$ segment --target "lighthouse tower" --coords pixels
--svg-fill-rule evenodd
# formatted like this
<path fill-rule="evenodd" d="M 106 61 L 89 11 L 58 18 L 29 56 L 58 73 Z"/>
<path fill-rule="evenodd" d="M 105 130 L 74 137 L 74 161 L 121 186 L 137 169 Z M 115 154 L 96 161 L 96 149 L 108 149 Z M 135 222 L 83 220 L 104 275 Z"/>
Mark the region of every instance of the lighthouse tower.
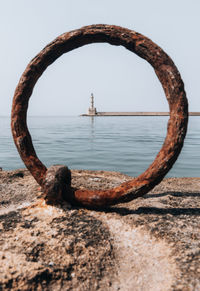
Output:
<path fill-rule="evenodd" d="M 91 95 L 91 105 L 88 110 L 88 115 L 89 115 L 93 116 L 97 114 L 96 108 L 94 106 L 94 96 L 92 92 Z"/>

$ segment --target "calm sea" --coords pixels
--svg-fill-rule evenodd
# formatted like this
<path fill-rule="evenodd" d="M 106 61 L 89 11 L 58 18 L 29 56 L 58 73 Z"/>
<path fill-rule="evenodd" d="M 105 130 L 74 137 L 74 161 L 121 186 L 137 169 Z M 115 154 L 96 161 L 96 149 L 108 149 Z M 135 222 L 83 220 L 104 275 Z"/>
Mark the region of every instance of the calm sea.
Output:
<path fill-rule="evenodd" d="M 46 166 L 57 164 L 64 164 L 73 169 L 107 170 L 112 171 L 118 171 L 132 176 L 136 176 L 143 172 L 154 159 L 160 149 L 165 137 L 168 117 L 144 117 L 98 117 L 94 118 L 88 117 L 28 117 L 28 123 L 29 129 L 33 139 L 34 146 L 38 156 Z M 200 117 L 190 117 L 187 136 L 185 140 L 184 147 L 177 161 L 171 171 L 169 172 L 168 177 L 200 177 Z M 0 166 L 5 170 L 21 168 L 24 166 L 14 145 L 10 128 L 10 118 L 6 117 L 0 117 Z"/>

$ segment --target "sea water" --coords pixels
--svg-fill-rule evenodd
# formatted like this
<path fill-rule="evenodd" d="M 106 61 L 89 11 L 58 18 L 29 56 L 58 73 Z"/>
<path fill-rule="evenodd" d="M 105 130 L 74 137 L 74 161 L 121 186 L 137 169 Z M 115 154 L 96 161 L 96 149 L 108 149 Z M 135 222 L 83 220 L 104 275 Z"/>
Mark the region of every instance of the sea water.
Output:
<path fill-rule="evenodd" d="M 152 162 L 162 146 L 167 130 L 167 122 L 169 117 L 165 116 L 147 116 L 113 117 L 89 117 L 73 116 L 57 117 L 28 117 L 28 125 L 32 138 L 34 146 L 38 156 L 47 167 L 54 164 L 62 164 L 66 165 L 71 169 L 82 169 L 95 170 L 118 171 L 133 176 L 137 176 L 145 170 Z M 188 130 L 181 154 L 172 169 L 168 174 L 168 177 L 200 177 L 200 117 L 190 116 Z M 5 170 L 15 169 L 24 167 L 13 141 L 11 133 L 9 117 L 0 117 L 0 166 Z"/>

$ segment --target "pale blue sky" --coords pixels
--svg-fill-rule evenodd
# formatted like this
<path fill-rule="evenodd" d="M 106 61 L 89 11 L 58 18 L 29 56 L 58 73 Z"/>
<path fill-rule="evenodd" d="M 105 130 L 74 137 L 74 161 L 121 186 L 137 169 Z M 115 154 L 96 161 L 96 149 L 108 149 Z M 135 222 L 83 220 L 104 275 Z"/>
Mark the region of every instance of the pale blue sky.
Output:
<path fill-rule="evenodd" d="M 14 91 L 20 77 L 29 61 L 45 46 L 60 34 L 86 25 L 102 23 L 119 25 L 139 32 L 150 38 L 167 52 L 175 62 L 183 78 L 190 106 L 190 111 L 200 111 L 199 85 L 200 81 L 199 67 L 200 37 L 200 0 L 142 0 L 138 1 L 130 0 L 30 0 L 1 0 L 0 7 L 0 33 L 1 37 L 0 56 L 0 76 L 1 80 L 0 91 L 0 115 L 9 115 Z M 121 47 L 117 47 L 106 44 L 93 44 L 78 49 L 64 55 L 48 68 L 36 84 L 29 106 L 29 115 L 76 115 L 86 112 L 89 104 L 90 92 L 94 93 L 96 106 L 99 111 L 168 111 L 168 106 L 162 88 L 151 66 L 139 57 Z"/>

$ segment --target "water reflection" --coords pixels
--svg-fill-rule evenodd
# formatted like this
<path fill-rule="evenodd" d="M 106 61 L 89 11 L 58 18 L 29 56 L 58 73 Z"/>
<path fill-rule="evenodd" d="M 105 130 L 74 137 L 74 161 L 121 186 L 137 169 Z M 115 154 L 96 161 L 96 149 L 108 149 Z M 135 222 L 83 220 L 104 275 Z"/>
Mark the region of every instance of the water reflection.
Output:
<path fill-rule="evenodd" d="M 92 116 L 87 118 L 91 119 L 90 120 L 90 133 L 89 137 L 90 143 L 90 149 L 93 150 L 94 150 L 95 138 L 95 118 L 96 117 Z"/>

